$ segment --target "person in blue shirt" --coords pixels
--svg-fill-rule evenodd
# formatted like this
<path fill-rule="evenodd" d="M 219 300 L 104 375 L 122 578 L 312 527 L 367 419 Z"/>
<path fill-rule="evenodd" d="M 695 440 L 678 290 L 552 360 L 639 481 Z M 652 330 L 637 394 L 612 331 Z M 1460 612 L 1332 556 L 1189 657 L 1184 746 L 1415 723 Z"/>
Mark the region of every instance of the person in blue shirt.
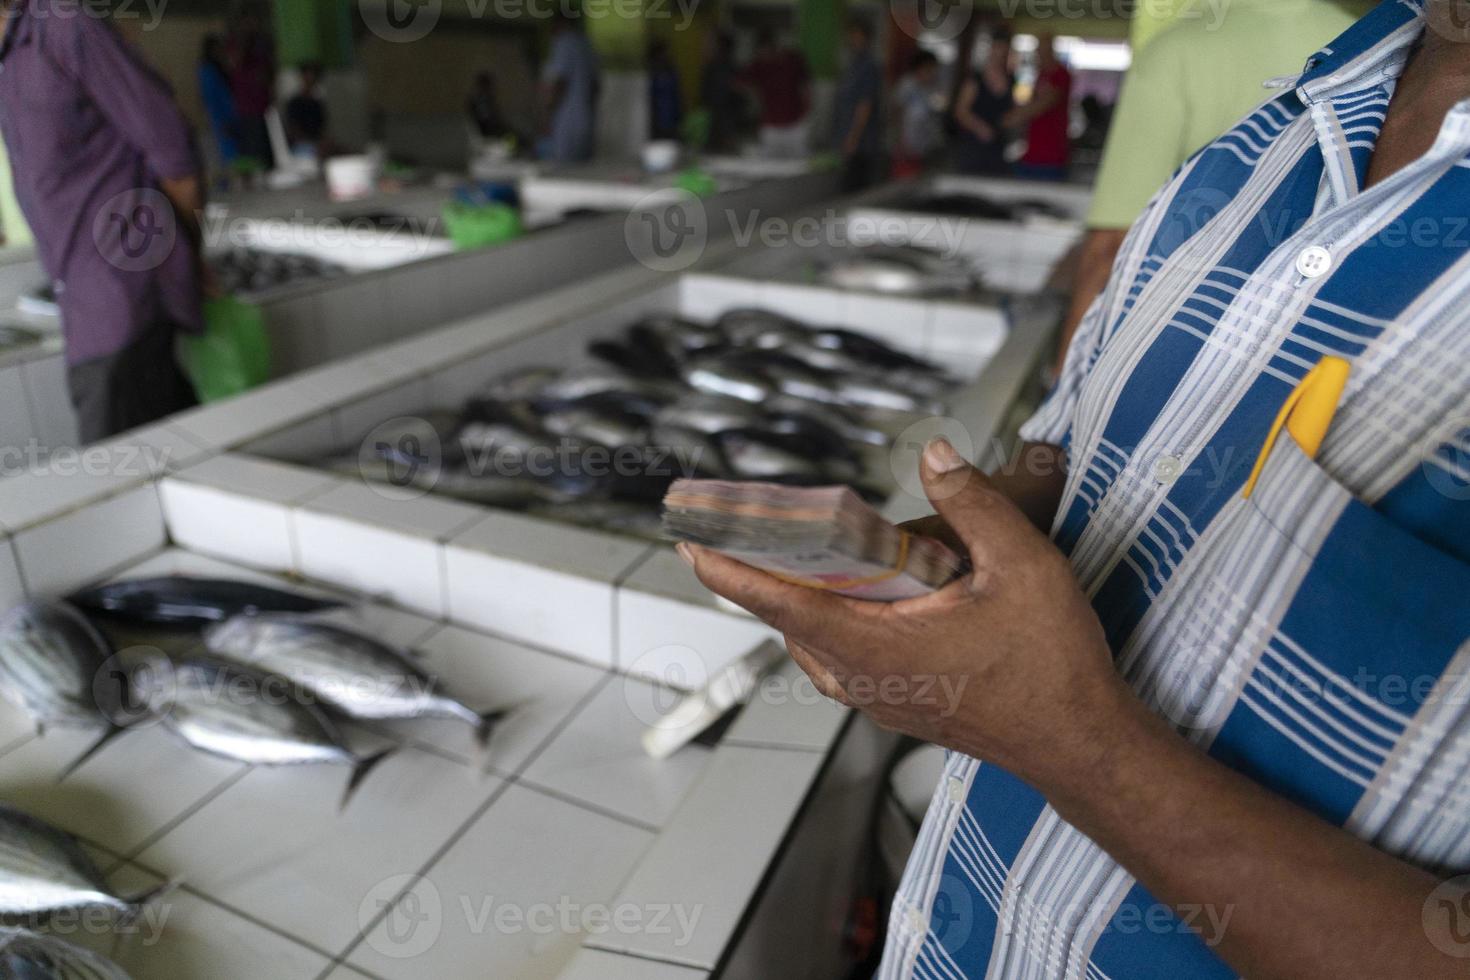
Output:
<path fill-rule="evenodd" d="M 222 166 L 227 171 L 233 166 L 239 155 L 239 132 L 240 118 L 235 103 L 226 60 L 224 39 L 220 35 L 212 34 L 205 37 L 198 72 L 199 93 L 207 114 Z"/>
<path fill-rule="evenodd" d="M 596 107 L 601 87 L 599 61 L 583 28 L 580 13 L 560 9 L 555 19 L 549 56 L 541 76 L 541 98 L 545 128 L 538 150 L 541 158 L 560 163 L 584 162 L 592 158 L 595 141 Z"/>
<path fill-rule="evenodd" d="M 680 546 L 704 583 L 777 628 L 818 689 L 890 728 L 949 749 L 947 761 L 893 904 L 879 980 L 1224 980 L 1228 978 L 1448 980 L 1470 976 L 1470 215 L 1470 34 L 1461 0 L 1386 0 L 1286 78 L 1256 111 L 1189 159 L 1129 231 L 1108 284 L 1073 339 L 1058 389 L 1021 431 L 1021 451 L 986 476 L 945 439 L 927 445 L 919 469 L 936 516 L 908 530 L 944 539 L 972 568 L 936 594 L 884 606 L 779 580 L 707 549 Z"/>

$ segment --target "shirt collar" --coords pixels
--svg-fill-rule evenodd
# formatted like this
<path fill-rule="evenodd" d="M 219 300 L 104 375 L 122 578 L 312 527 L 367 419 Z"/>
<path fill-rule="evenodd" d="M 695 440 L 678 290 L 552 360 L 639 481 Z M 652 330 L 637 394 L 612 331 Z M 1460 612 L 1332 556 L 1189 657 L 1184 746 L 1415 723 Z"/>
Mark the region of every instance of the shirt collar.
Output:
<path fill-rule="evenodd" d="M 1385 0 L 1330 44 L 1309 59 L 1302 74 L 1294 79 L 1281 79 L 1282 87 L 1295 87 L 1303 102 L 1309 105 L 1347 93 L 1361 90 L 1398 78 L 1423 33 L 1425 0 Z"/>

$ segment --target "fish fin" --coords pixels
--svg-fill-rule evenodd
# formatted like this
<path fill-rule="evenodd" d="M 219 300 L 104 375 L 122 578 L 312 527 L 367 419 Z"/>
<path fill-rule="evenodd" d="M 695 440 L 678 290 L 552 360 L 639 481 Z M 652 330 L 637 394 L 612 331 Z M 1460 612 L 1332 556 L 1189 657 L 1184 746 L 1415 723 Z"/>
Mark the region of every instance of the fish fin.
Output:
<path fill-rule="evenodd" d="M 110 726 L 105 732 L 80 755 L 64 768 L 57 778 L 58 783 L 64 781 L 118 736 L 126 732 L 126 728 L 119 726 Z"/>
<path fill-rule="evenodd" d="M 118 920 L 118 926 L 125 928 L 133 924 L 148 906 L 154 903 L 159 899 L 179 888 L 182 883 L 181 879 L 171 878 L 154 887 L 150 888 L 124 899 L 128 908 Z"/>
<path fill-rule="evenodd" d="M 367 777 L 389 756 L 397 750 L 397 746 L 393 746 L 359 760 L 355 764 L 350 778 L 342 798 L 339 809 L 344 811 L 350 801 Z"/>
<path fill-rule="evenodd" d="M 476 731 L 476 742 L 482 750 L 487 747 L 493 735 L 495 729 L 505 718 L 516 710 L 518 706 L 513 705 L 483 712 L 478 715 L 478 725 Z"/>

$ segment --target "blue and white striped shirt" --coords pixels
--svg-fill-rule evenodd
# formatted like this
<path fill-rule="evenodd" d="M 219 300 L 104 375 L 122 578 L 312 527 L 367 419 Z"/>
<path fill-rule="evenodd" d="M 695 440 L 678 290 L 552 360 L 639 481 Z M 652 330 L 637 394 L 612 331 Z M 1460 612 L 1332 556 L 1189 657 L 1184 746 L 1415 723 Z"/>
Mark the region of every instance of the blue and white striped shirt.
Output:
<path fill-rule="evenodd" d="M 1072 462 L 1054 535 L 1101 616 L 1120 671 L 1142 698 L 1217 759 L 1387 852 L 1440 872 L 1470 872 L 1470 419 L 1470 101 L 1451 110 L 1429 154 L 1366 191 L 1367 169 L 1398 78 L 1424 28 L 1423 0 L 1388 0 L 1312 60 L 1288 88 L 1186 164 L 1131 231 L 1109 285 L 1075 339 L 1060 388 L 1024 430 L 1025 439 L 1064 445 Z M 1235 975 L 1206 941 L 1222 923 L 1190 921 L 1157 903 L 1113 858 L 1059 818 L 1036 791 L 999 768 L 952 753 L 895 903 L 881 978 L 1145 978 L 1207 980 Z M 1282 403 L 1325 354 L 1349 360 L 1353 372 L 1336 418 L 1315 461 L 1283 436 L 1249 499 L 1241 492 Z"/>

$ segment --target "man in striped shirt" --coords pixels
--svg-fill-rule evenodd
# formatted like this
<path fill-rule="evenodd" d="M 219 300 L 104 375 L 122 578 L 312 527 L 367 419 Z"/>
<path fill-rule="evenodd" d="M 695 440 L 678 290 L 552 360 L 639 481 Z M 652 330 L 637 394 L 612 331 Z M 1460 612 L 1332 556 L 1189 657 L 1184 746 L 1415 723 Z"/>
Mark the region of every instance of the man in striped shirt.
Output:
<path fill-rule="evenodd" d="M 1022 468 L 985 478 L 942 442 L 926 450 L 922 475 L 939 516 L 923 530 L 950 535 L 972 555 L 975 572 L 932 597 L 881 607 L 785 584 L 699 548 L 682 549 L 704 582 L 784 631 L 793 655 L 828 695 L 920 689 L 888 679 L 943 676 L 965 696 L 954 706 L 864 696 L 862 709 L 884 725 L 948 747 L 949 760 L 893 908 L 882 978 L 1441 978 L 1470 976 L 1470 222 L 1470 23 L 1461 0 L 1387 0 L 1288 79 L 1277 96 L 1186 164 L 1129 233 L 1110 282 L 1073 342 L 1059 389 L 1023 431 Z"/>

